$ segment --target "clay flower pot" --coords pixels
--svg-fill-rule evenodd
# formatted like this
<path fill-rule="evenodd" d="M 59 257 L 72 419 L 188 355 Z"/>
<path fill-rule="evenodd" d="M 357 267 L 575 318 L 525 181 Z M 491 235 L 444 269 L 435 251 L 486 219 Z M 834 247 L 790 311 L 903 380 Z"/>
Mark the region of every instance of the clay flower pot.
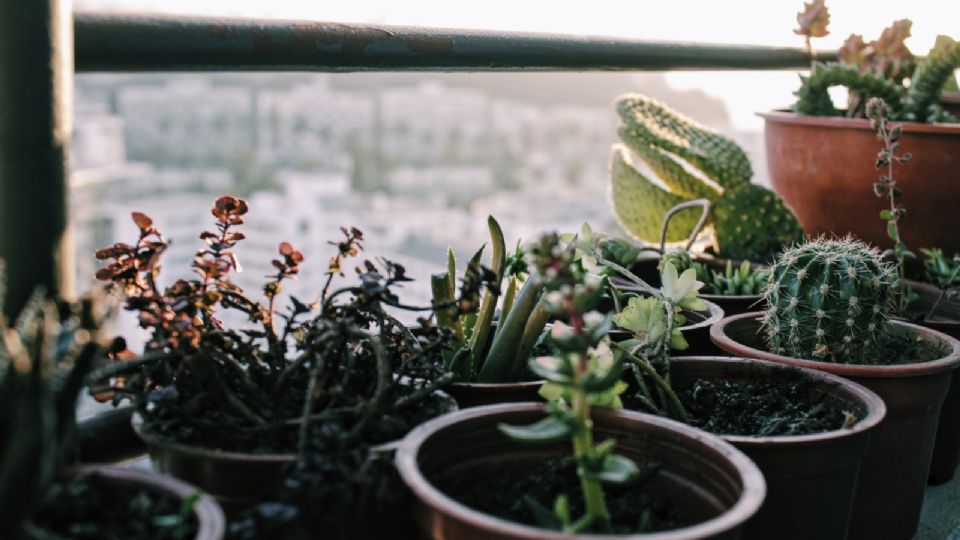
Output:
<path fill-rule="evenodd" d="M 143 430 L 143 419 L 138 412 L 132 416 L 133 428 L 147 445 L 153 467 L 157 470 L 195 485 L 214 496 L 229 510 L 237 509 L 257 500 L 264 495 L 275 489 L 285 467 L 296 462 L 296 454 L 255 454 L 220 451 L 166 441 Z"/>
<path fill-rule="evenodd" d="M 197 488 L 179 480 L 144 469 L 103 466 L 99 467 L 82 467 L 76 470 L 74 474 L 83 475 L 94 475 L 100 477 L 105 484 L 113 486 L 133 486 L 144 487 L 155 492 L 160 492 L 172 495 L 181 500 L 188 498 L 196 492 Z M 202 495 L 194 505 L 192 511 L 197 518 L 198 528 L 195 540 L 221 540 L 225 534 L 225 519 L 223 511 L 214 499 L 208 495 Z"/>
<path fill-rule="evenodd" d="M 822 540 L 846 538 L 861 461 L 867 451 L 871 432 L 885 416 L 886 408 L 881 398 L 865 387 L 829 373 L 754 359 L 722 357 L 678 357 L 671 360 L 672 385 L 678 389 L 684 389 L 699 379 L 721 379 L 747 382 L 751 380 L 770 379 L 778 374 L 795 376 L 798 371 L 815 385 L 811 389 L 811 397 L 820 402 L 845 410 L 859 411 L 861 417 L 852 428 L 803 435 L 775 436 L 717 435 L 739 449 L 757 464 L 767 482 L 767 496 L 757 515 L 747 523 L 743 537 L 751 539 L 814 539 Z"/>
<path fill-rule="evenodd" d="M 940 409 L 949 388 L 952 374 L 960 359 L 960 342 L 944 334 L 912 324 L 895 321 L 890 323 L 892 329 L 944 347 L 948 352 L 941 358 L 925 362 L 891 365 L 863 365 L 839 364 L 792 358 L 767 352 L 761 343 L 759 313 L 748 313 L 726 318 L 712 328 L 711 337 L 718 346 L 734 356 L 756 358 L 829 372 L 857 382 L 877 393 L 887 405 L 887 416 L 872 433 L 870 447 L 862 463 L 848 536 L 855 539 L 910 539 L 917 530 L 932 453 Z"/>
<path fill-rule="evenodd" d="M 960 371 L 954 370 L 951 380 L 950 388 L 941 409 L 929 475 L 930 482 L 936 484 L 945 483 L 952 479 L 960 461 Z M 917 324 L 941 332 L 955 338 L 960 338 L 960 301 L 943 299 L 938 304 L 932 318 Z M 939 295 L 939 289 L 929 284 L 919 282 L 907 281 L 909 288 L 921 296 L 910 308 L 925 315 L 935 303 Z M 957 104 L 960 106 L 960 96 Z"/>
<path fill-rule="evenodd" d="M 573 536 L 508 521 L 479 512 L 455 501 L 435 487 L 434 480 L 456 468 L 457 475 L 482 474 L 479 468 L 504 463 L 541 462 L 544 458 L 570 456 L 569 442 L 550 445 L 528 445 L 509 439 L 496 428 L 502 422 L 518 425 L 528 424 L 544 417 L 544 405 L 525 403 L 472 408 L 445 415 L 419 426 L 406 437 L 397 454 L 397 465 L 401 476 L 416 498 L 415 514 L 425 538 L 469 540 L 513 539 L 570 540 Z M 696 523 L 691 526 L 649 535 L 636 535 L 628 538 L 678 539 L 685 538 L 737 538 L 744 523 L 760 508 L 766 487 L 759 469 L 739 451 L 716 437 L 669 420 L 633 412 L 595 409 L 593 418 L 596 440 L 617 439 L 617 452 L 640 462 L 657 461 L 663 468 L 644 487 L 669 499 L 676 508 Z M 578 535 L 585 540 L 627 538 L 623 536 Z"/>
<path fill-rule="evenodd" d="M 773 188 L 796 214 L 805 232 L 812 236 L 827 234 L 845 235 L 849 232 L 869 243 L 886 248 L 893 247 L 878 219 L 879 211 L 888 206 L 888 201 L 872 196 L 871 187 L 879 175 L 874 166 L 874 158 L 881 147 L 868 120 L 836 117 L 814 117 L 785 112 L 759 114 L 765 119 L 765 145 L 769 172 Z M 960 226 L 960 190 L 955 188 L 960 182 L 960 125 L 895 122 L 903 125 L 902 152 L 912 152 L 914 160 L 896 171 L 896 181 L 904 192 L 901 203 L 912 212 L 900 225 L 900 232 L 907 245 L 919 247 L 938 247 L 949 253 L 960 251 L 960 236 L 954 233 Z"/>

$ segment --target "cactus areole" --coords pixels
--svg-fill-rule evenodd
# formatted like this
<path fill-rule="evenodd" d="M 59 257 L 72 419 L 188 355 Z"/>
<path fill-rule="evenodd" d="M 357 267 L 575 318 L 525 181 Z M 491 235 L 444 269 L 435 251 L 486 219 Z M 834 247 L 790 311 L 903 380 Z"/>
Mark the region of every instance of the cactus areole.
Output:
<path fill-rule="evenodd" d="M 893 303 L 895 272 L 893 267 L 883 261 L 879 251 L 859 241 L 848 239 L 818 239 L 785 250 L 774 263 L 764 297 L 767 307 L 763 319 L 763 327 L 769 351 L 794 357 L 844 363 L 862 363 L 863 351 L 873 349 L 886 325 Z"/>

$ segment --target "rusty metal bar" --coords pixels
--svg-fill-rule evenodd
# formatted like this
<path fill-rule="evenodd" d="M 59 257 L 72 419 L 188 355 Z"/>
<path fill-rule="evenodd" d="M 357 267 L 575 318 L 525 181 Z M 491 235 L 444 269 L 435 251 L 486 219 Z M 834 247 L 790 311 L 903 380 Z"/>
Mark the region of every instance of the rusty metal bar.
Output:
<path fill-rule="evenodd" d="M 70 133 L 73 67 L 73 47 L 70 2 L 66 0 L 33 0 L 26 2 L 0 0 L 0 256 L 5 262 L 7 280 L 5 310 L 8 315 L 17 314 L 36 286 L 44 285 L 50 293 L 70 294 L 69 284 L 71 260 L 67 238 L 67 158 Z"/>
<path fill-rule="evenodd" d="M 811 60 L 802 49 L 758 46 L 657 42 L 607 37 L 350 24 L 243 19 L 112 15 L 87 13 L 75 16 L 77 71 L 305 71 L 340 72 L 367 71 L 584 71 L 714 69 L 766 70 L 807 67 Z M 835 58 L 835 53 L 821 52 L 817 57 L 826 60 Z"/>

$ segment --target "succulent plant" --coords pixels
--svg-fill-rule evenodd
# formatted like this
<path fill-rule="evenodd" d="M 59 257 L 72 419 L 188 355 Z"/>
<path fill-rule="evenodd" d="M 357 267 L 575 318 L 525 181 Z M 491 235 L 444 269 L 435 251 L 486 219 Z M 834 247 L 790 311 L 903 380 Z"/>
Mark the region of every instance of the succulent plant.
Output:
<path fill-rule="evenodd" d="M 677 271 L 681 273 L 692 267 L 694 263 L 690 252 L 685 249 L 671 249 L 662 254 L 658 264 L 658 271 L 663 272 L 667 264 L 672 264 Z"/>
<path fill-rule="evenodd" d="M 787 249 L 780 254 L 771 268 L 771 275 L 763 295 L 767 307 L 762 320 L 768 348 L 774 352 L 794 357 L 842 363 L 862 363 L 862 351 L 877 343 L 893 308 L 896 273 L 893 267 L 882 261 L 881 252 L 855 239 L 825 239 L 821 238 Z"/>
<path fill-rule="evenodd" d="M 746 155 L 737 144 L 713 130 L 672 110 L 660 102 L 639 94 L 631 94 L 619 98 L 616 108 L 623 122 L 618 134 L 625 145 L 615 145 L 611 162 L 611 193 L 614 210 L 621 227 L 636 239 L 651 242 L 658 241 L 664 216 L 676 205 L 698 198 L 708 199 L 712 205 L 711 217 L 718 254 L 735 259 L 766 260 L 782 245 L 797 241 L 803 236 L 797 219 L 774 192 L 750 182 L 752 168 Z M 698 216 L 693 212 L 683 212 L 673 219 L 667 230 L 666 241 L 684 240 L 695 227 Z M 643 174 L 630 162 L 628 147 L 659 180 L 659 184 Z"/>
<path fill-rule="evenodd" d="M 731 296 L 736 295 L 757 295 L 765 288 L 770 274 L 768 270 L 763 268 L 753 269 L 749 261 L 743 261 L 739 266 L 735 268 L 732 261 L 727 261 L 725 268 L 721 271 L 712 270 L 704 264 L 699 262 L 694 262 L 693 267 L 697 273 L 697 279 L 705 283 L 704 292 L 712 294 Z"/>

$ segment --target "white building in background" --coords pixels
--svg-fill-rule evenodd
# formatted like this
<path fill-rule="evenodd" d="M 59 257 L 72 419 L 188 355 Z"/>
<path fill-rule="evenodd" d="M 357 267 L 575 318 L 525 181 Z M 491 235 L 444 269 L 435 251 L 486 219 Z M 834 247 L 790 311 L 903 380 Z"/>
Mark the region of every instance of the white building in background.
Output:
<path fill-rule="evenodd" d="M 375 119 L 375 102 L 373 97 L 363 92 L 338 92 L 330 89 L 328 76 L 317 75 L 310 83 L 294 85 L 290 88 L 256 91 L 256 134 L 257 154 L 261 163 L 291 166 L 297 164 L 343 169 L 347 154 L 358 147 L 371 145 Z"/>
<path fill-rule="evenodd" d="M 116 110 L 125 120 L 125 132 L 127 151 L 132 158 L 156 162 L 192 164 L 221 163 L 226 160 L 248 158 L 254 147 L 253 118 L 253 89 L 242 86 L 214 85 L 202 78 L 181 79 L 177 77 L 162 85 L 122 85 L 116 92 Z"/>

